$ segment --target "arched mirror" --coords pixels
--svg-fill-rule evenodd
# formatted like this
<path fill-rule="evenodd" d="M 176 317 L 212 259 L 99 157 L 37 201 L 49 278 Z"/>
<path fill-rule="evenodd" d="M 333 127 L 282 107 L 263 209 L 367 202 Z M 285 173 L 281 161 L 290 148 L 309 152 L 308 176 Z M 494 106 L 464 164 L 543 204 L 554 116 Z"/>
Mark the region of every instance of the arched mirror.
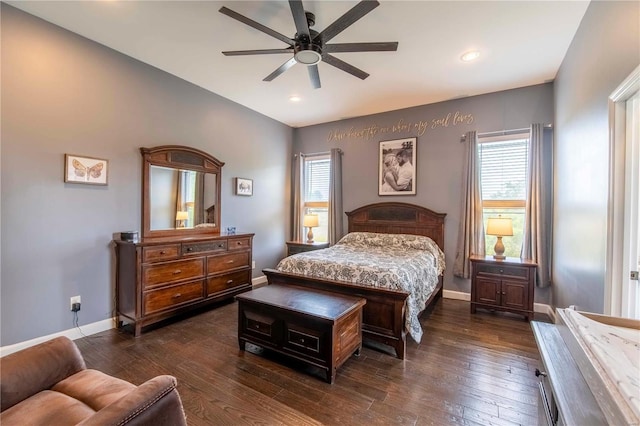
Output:
<path fill-rule="evenodd" d="M 192 237 L 203 235 L 220 233 L 221 191 L 221 174 L 224 163 L 212 156 L 197 149 L 183 146 L 167 145 L 150 148 L 140 148 L 143 157 L 142 208 L 143 238 L 168 237 Z"/>

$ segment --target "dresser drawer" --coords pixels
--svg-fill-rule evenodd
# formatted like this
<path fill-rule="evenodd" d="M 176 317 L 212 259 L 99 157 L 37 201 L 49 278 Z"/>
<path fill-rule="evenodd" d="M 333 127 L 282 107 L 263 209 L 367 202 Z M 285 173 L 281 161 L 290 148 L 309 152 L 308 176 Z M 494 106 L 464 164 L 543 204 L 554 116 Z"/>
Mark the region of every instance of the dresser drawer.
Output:
<path fill-rule="evenodd" d="M 182 243 L 182 255 L 199 254 L 205 252 L 227 251 L 227 239 L 222 239 L 224 240 L 219 240 L 207 242 L 187 243 Z"/>
<path fill-rule="evenodd" d="M 146 288 L 189 279 L 195 279 L 204 276 L 204 258 L 193 259 L 176 261 L 159 264 L 155 264 L 143 265 L 142 270 L 142 285 Z"/>
<path fill-rule="evenodd" d="M 475 263 L 474 265 L 477 274 L 489 274 L 503 276 L 516 277 L 525 280 L 529 279 L 530 268 L 524 267 L 501 265 L 489 264 Z"/>
<path fill-rule="evenodd" d="M 228 241 L 228 249 L 231 250 L 245 250 L 250 248 L 251 246 L 251 238 L 247 237 L 242 237 L 244 238 L 229 238 Z"/>
<path fill-rule="evenodd" d="M 161 261 L 177 259 L 179 257 L 180 249 L 180 244 L 174 244 L 172 245 L 152 246 L 143 248 L 142 253 L 143 262 Z"/>
<path fill-rule="evenodd" d="M 175 307 L 179 305 L 199 300 L 203 298 L 203 281 L 194 282 L 151 291 L 144 294 L 144 313 L 148 314 L 166 309 Z"/>
<path fill-rule="evenodd" d="M 208 274 L 216 273 L 249 266 L 249 251 L 244 252 L 230 253 L 230 254 L 218 256 L 209 256 L 207 259 L 207 270 Z"/>
<path fill-rule="evenodd" d="M 208 296 L 233 288 L 243 285 L 246 285 L 250 283 L 250 271 L 241 271 L 236 273 L 227 274 L 210 278 L 207 281 L 207 296 Z"/>

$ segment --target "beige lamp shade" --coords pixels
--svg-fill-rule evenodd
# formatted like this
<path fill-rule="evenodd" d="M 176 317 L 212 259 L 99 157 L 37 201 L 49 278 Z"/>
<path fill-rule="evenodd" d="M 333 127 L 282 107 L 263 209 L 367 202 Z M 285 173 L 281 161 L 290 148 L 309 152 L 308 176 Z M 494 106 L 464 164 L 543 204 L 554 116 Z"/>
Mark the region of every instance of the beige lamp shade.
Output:
<path fill-rule="evenodd" d="M 318 215 L 314 214 L 308 214 L 304 216 L 303 222 L 303 226 L 308 227 L 315 227 L 319 226 L 319 219 Z"/>
<path fill-rule="evenodd" d="M 489 235 L 500 236 L 512 236 L 513 232 L 512 219 L 508 218 L 496 217 L 498 218 L 489 218 L 488 220 L 486 233 Z"/>
<path fill-rule="evenodd" d="M 176 218 L 176 220 L 187 220 L 189 217 L 189 215 L 187 211 L 177 211 Z"/>

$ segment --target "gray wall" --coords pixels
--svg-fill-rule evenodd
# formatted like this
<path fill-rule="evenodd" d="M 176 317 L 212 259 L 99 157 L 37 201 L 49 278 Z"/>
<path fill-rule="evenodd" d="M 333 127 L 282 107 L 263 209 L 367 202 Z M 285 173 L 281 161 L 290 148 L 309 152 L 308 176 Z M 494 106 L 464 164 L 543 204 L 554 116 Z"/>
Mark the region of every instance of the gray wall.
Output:
<path fill-rule="evenodd" d="M 553 303 L 560 308 L 574 304 L 587 311 L 604 313 L 604 301 L 606 260 L 608 183 L 609 175 L 608 96 L 640 63 L 640 2 L 616 2 L 593 1 L 589 6 L 559 71 L 555 83 L 555 187 L 553 281 Z"/>
<path fill-rule="evenodd" d="M 464 145 L 460 141 L 461 135 L 470 130 L 481 132 L 497 131 L 508 129 L 528 128 L 531 123 L 551 123 L 553 118 L 553 87 L 551 83 L 450 101 L 297 129 L 295 135 L 294 148 L 295 152 L 320 152 L 339 146 L 343 151 L 343 178 L 344 210 L 349 211 L 366 204 L 387 201 L 407 202 L 424 206 L 437 212 L 446 213 L 445 228 L 445 254 L 448 267 L 444 281 L 445 290 L 470 292 L 470 281 L 453 277 L 452 273 L 460 216 L 461 190 L 464 159 Z M 417 194 L 413 196 L 378 196 L 378 161 L 379 141 L 396 139 L 417 136 Z M 538 303 L 549 303 L 549 292 L 545 289 L 537 289 L 535 299 Z M 473 116 L 473 123 L 454 123 L 456 113 Z M 377 133 L 369 138 L 357 136 L 364 134 L 361 129 L 378 129 Z M 430 124 L 423 134 L 413 124 L 421 122 Z M 336 133 L 354 136 L 337 140 L 330 137 Z M 409 123 L 413 125 L 409 129 L 402 126 Z M 439 119 L 446 119 L 439 125 Z M 382 128 L 389 128 L 385 133 Z"/>
<path fill-rule="evenodd" d="M 1 346 L 7 345 L 73 328 L 69 297 L 81 294 L 80 326 L 111 318 L 113 307 L 113 256 L 110 244 L 113 232 L 140 229 L 141 191 L 141 156 L 138 148 L 169 144 L 187 145 L 206 151 L 225 162 L 222 185 L 222 226 L 236 226 L 239 232 L 255 232 L 255 277 L 265 267 L 273 267 L 283 254 L 288 231 L 281 218 L 288 215 L 288 180 L 293 130 L 288 127 L 184 81 L 6 5 L 1 5 L 2 112 L 1 183 Z M 109 159 L 109 185 L 104 187 L 63 183 L 63 160 L 66 153 Z M 242 197 L 233 195 L 233 178 L 237 176 L 254 179 L 254 196 Z"/>

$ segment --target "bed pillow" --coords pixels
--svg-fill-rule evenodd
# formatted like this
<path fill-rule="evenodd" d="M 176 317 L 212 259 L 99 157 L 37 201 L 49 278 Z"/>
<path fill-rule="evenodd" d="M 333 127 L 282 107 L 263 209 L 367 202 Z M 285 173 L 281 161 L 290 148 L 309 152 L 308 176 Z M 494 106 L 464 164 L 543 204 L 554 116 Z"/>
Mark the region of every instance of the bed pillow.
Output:
<path fill-rule="evenodd" d="M 394 247 L 407 249 L 426 250 L 431 251 L 434 247 L 440 249 L 431 238 L 424 236 L 405 234 L 392 234 L 364 232 L 353 232 L 344 236 L 337 244 L 342 244 L 356 246 Z"/>

